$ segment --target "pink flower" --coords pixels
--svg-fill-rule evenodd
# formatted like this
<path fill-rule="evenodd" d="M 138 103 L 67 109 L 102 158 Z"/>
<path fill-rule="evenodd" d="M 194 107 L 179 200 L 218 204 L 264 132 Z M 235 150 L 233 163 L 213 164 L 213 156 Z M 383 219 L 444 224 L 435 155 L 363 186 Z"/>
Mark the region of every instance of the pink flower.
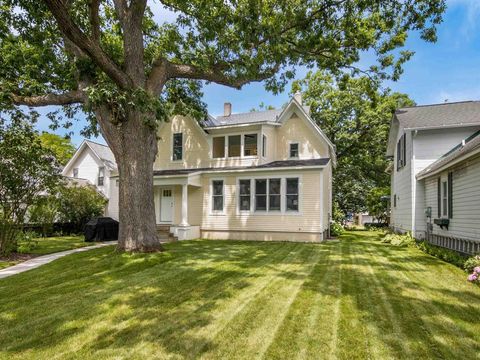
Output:
<path fill-rule="evenodd" d="M 478 266 L 474 268 L 473 271 L 474 273 L 479 274 L 480 274 L 480 266 Z"/>
<path fill-rule="evenodd" d="M 473 282 L 477 280 L 478 279 L 478 275 L 475 273 L 473 273 L 469 275 L 467 279 L 468 281 Z"/>

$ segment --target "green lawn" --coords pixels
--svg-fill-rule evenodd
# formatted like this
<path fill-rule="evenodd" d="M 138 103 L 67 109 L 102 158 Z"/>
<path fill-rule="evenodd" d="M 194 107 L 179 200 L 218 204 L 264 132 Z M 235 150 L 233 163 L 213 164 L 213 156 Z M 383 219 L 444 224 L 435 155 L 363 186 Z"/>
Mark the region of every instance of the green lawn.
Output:
<path fill-rule="evenodd" d="M 478 359 L 480 352 L 480 288 L 465 282 L 465 272 L 413 249 L 392 247 L 375 241 L 376 234 L 366 232 L 344 234 L 340 241 L 321 244 L 271 243 L 213 241 L 194 241 L 166 244 L 167 252 L 160 254 L 119 254 L 109 247 L 68 256 L 43 267 L 0 281 L 0 357 L 7 359 L 89 358 L 96 359 L 204 358 L 209 359 L 319 359 L 323 358 L 354 359 L 423 359 L 432 358 L 455 359 Z"/>
<path fill-rule="evenodd" d="M 39 238 L 35 240 L 38 241 L 38 245 L 32 250 L 27 252 L 30 254 L 41 255 L 53 253 L 82 247 L 92 245 L 92 243 L 84 242 L 84 235 L 80 236 L 61 236 L 57 237 Z M 22 244 L 22 242 L 19 243 Z"/>

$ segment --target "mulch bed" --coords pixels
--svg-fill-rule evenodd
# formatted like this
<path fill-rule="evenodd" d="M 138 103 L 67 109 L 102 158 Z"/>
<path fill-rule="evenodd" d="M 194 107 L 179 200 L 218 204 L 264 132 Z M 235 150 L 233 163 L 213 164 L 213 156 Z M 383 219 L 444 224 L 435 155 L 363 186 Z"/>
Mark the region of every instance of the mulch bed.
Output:
<path fill-rule="evenodd" d="M 13 253 L 8 256 L 0 256 L 0 261 L 6 261 L 11 262 L 9 261 L 21 262 L 26 261 L 39 255 L 32 254 L 14 253 Z"/>

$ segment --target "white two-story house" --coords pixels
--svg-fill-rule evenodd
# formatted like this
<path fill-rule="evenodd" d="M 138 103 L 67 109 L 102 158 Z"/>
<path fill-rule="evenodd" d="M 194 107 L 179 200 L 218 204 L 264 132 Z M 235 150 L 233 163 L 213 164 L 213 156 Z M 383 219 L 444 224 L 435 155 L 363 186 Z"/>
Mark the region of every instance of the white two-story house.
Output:
<path fill-rule="evenodd" d="M 398 232 L 410 232 L 417 238 L 434 238 L 443 241 L 442 246 L 456 249 L 462 241 L 473 242 L 480 240 L 480 231 L 465 231 L 465 226 L 472 226 L 465 223 L 465 216 L 469 217 L 477 224 L 480 220 L 480 200 L 477 207 L 472 207 L 467 203 L 478 193 L 480 198 L 480 192 L 476 183 L 470 195 L 461 194 L 467 185 L 463 184 L 467 171 L 448 171 L 446 164 L 452 153 L 456 154 L 467 144 L 478 135 L 480 128 L 480 102 L 469 101 L 402 108 L 396 111 L 392 119 L 388 143 L 387 154 L 393 161 L 389 169 L 391 173 L 391 227 Z M 446 245 L 447 240 L 453 238 L 461 240 Z M 447 221 L 450 225 L 447 231 Z M 470 215 L 464 215 L 469 211 Z"/>
<path fill-rule="evenodd" d="M 327 237 L 332 204 L 332 168 L 335 163 L 334 146 L 309 116 L 308 109 L 301 104 L 301 97 L 298 93 L 284 109 L 234 114 L 230 103 L 226 103 L 223 116 L 210 117 L 203 123 L 187 117 L 177 116 L 160 126 L 157 158 L 154 164 L 154 198 L 158 228 L 167 228 L 179 239 L 205 238 L 212 239 L 321 241 Z M 114 209 L 118 205 L 118 191 L 117 178 L 113 175 L 109 202 Z"/>

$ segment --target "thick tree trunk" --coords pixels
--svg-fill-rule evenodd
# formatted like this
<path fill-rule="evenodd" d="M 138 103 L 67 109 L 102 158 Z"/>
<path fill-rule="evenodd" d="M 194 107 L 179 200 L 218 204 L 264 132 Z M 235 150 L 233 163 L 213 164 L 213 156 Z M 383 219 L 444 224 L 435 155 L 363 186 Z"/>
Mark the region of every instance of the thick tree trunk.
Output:
<path fill-rule="evenodd" d="M 120 226 L 118 244 L 118 249 L 124 251 L 145 252 L 158 251 L 162 249 L 156 230 L 153 184 L 153 165 L 157 152 L 157 144 L 156 131 L 144 123 L 142 114 L 132 110 L 128 115 L 128 119 L 115 126 L 110 122 L 106 124 L 103 120 L 101 125 L 104 135 L 116 158 L 119 174 L 119 220 Z"/>

